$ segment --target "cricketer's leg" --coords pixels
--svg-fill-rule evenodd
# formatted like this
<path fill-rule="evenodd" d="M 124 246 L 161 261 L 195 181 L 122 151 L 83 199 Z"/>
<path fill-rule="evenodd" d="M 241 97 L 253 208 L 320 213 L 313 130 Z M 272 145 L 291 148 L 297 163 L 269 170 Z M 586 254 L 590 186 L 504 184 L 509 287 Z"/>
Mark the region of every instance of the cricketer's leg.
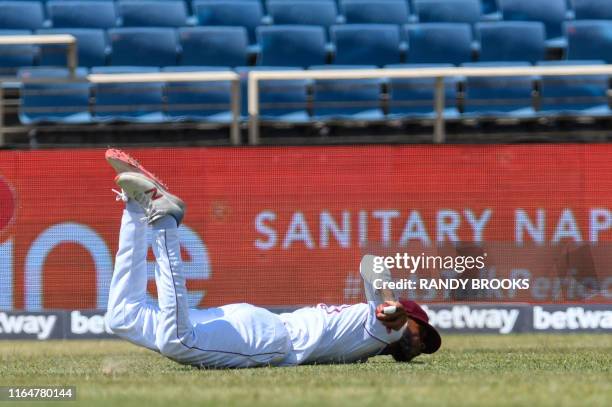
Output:
<path fill-rule="evenodd" d="M 140 219 L 144 216 L 143 211 L 133 200 L 129 200 L 123 213 L 119 241 L 119 248 L 116 256 L 114 273 L 111 282 L 106 320 L 107 324 L 113 333 L 122 338 L 141 346 L 158 351 L 155 341 L 159 308 L 153 304 L 148 304 L 146 297 L 147 273 L 146 261 L 147 249 L 147 224 Z"/>
<path fill-rule="evenodd" d="M 190 311 L 187 300 L 187 293 L 180 252 L 180 245 L 176 220 L 171 216 L 164 216 L 152 223 L 153 233 L 152 246 L 156 261 L 155 275 L 158 294 L 159 313 L 156 335 L 156 345 L 162 354 L 180 363 L 202 366 L 220 366 L 224 364 L 219 356 L 224 356 L 213 351 L 223 347 L 224 341 L 229 341 L 232 334 L 222 320 L 218 319 L 204 323 L 193 323 L 190 318 Z"/>
<path fill-rule="evenodd" d="M 162 354 L 178 360 L 184 360 L 194 345 L 195 337 L 192 324 L 189 318 L 189 309 L 187 301 L 187 293 L 180 255 L 180 247 L 176 222 L 171 216 L 165 216 L 153 224 L 153 251 L 156 258 L 156 281 L 158 292 L 158 302 L 160 310 L 156 335 L 156 343 Z"/>
<path fill-rule="evenodd" d="M 177 224 L 173 216 L 165 216 L 153 223 L 153 250 L 157 261 L 156 278 L 158 293 L 159 309 L 156 344 L 161 353 L 177 362 L 204 367 L 247 367 L 278 363 L 285 358 L 291 347 L 289 336 L 280 318 L 266 310 L 247 304 L 235 304 L 217 308 L 212 312 L 221 314 L 203 321 L 190 318 L 185 280 L 182 270 Z"/>

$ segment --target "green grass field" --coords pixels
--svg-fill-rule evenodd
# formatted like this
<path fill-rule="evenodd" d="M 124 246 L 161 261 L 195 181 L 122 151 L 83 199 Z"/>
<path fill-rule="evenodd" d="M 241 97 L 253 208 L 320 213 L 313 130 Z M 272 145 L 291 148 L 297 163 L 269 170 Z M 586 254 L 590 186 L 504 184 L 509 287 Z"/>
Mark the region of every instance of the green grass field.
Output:
<path fill-rule="evenodd" d="M 46 405 L 169 407 L 210 405 L 220 406 L 243 405 L 252 406 L 293 405 L 324 406 L 328 405 L 425 406 L 612 406 L 612 335 L 595 335 L 445 336 L 442 350 L 433 356 L 420 357 L 413 363 L 399 364 L 386 357 L 375 357 L 366 364 L 209 371 L 179 365 L 156 354 L 119 341 L 0 342 L 0 385 L 77 385 L 78 402 L 50 402 Z M 43 402 L 18 402 L 18 406 L 42 406 Z M 9 403 L 0 401 L 0 407 Z"/>

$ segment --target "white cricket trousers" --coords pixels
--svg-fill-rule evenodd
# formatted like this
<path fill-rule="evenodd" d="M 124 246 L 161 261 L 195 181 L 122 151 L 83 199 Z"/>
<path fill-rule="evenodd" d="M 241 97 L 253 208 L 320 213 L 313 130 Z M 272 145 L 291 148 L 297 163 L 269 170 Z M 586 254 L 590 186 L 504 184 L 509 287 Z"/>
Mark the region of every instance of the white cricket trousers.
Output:
<path fill-rule="evenodd" d="M 119 245 L 110 289 L 106 321 L 108 326 L 116 335 L 133 343 L 156 351 L 178 362 L 203 367 L 248 367 L 280 363 L 292 350 L 291 339 L 281 319 L 276 315 L 264 309 L 245 304 L 237 304 L 203 310 L 188 309 L 185 281 L 182 271 L 177 224 L 169 215 L 154 223 L 152 245 L 156 260 L 155 277 L 158 294 L 158 304 L 148 303 L 146 294 L 147 278 L 147 224 L 140 219 L 145 215 L 131 200 L 122 216 Z"/>

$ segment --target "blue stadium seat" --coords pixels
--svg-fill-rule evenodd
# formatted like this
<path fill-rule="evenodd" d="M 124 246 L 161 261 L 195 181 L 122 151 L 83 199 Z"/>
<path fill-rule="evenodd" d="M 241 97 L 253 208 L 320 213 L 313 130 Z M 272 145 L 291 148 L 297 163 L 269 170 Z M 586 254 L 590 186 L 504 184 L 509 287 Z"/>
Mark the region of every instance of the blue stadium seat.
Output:
<path fill-rule="evenodd" d="M 331 27 L 331 37 L 335 47 L 335 53 L 334 64 L 341 65 L 376 65 L 381 66 L 389 64 L 399 63 L 401 59 L 400 42 L 400 34 L 398 26 L 389 24 L 348 24 L 346 25 L 339 25 Z"/>
<path fill-rule="evenodd" d="M 612 64 L 612 21 L 605 20 L 582 20 L 580 21 L 573 21 L 566 24 L 568 40 L 567 59 L 574 60 L 603 60 L 608 64 Z"/>
<path fill-rule="evenodd" d="M 37 34 L 69 34 L 74 36 L 77 40 L 77 53 L 79 66 L 87 67 L 100 66 L 106 65 L 106 60 L 108 52 L 108 48 L 106 38 L 106 33 L 100 29 L 77 28 L 73 29 L 64 28 L 60 29 L 45 29 L 37 30 Z M 40 47 L 40 65 L 49 66 L 60 66 L 64 67 L 67 65 L 66 56 L 66 47 L 59 45 L 46 45 Z"/>
<path fill-rule="evenodd" d="M 392 78 L 388 80 L 389 100 L 389 113 L 387 117 L 394 119 L 419 118 L 431 118 L 435 117 L 434 101 L 435 78 L 422 78 L 408 79 Z M 445 78 L 445 107 L 444 114 L 445 118 L 456 118 L 460 115 L 457 106 L 457 78 Z M 384 68 L 395 69 L 441 68 L 448 67 L 453 67 L 453 64 L 399 64 L 395 65 L 388 65 Z"/>
<path fill-rule="evenodd" d="M 39 51 L 38 47 L 31 45 L 2 45 L 0 48 L 0 75 L 12 75 L 17 72 L 17 68 L 34 65 L 37 56 Z M 0 36 L 9 35 L 28 35 L 33 34 L 28 30 L 0 30 Z"/>
<path fill-rule="evenodd" d="M 22 82 L 20 91 L 21 97 L 21 103 L 19 107 L 19 118 L 22 124 L 45 122 L 70 123 L 87 123 L 91 121 L 91 115 L 89 111 L 90 84 L 86 81 L 69 83 L 30 83 L 26 80 L 34 78 L 39 79 L 43 78 L 58 79 L 68 78 L 70 74 L 67 68 L 27 68 L 19 71 L 18 76 Z M 86 68 L 79 68 L 75 74 L 83 79 L 87 73 Z"/>
<path fill-rule="evenodd" d="M 135 66 L 172 66 L 177 64 L 178 48 L 176 31 L 171 28 L 116 28 L 108 30 L 111 46 L 111 50 L 110 61 L 112 65 Z"/>
<path fill-rule="evenodd" d="M 608 86 L 608 75 L 589 75 L 587 76 L 543 76 L 541 80 L 540 93 L 540 112 L 545 115 L 576 115 L 599 116 L 609 116 L 612 112 L 609 107 L 607 94 Z M 547 66 L 603 65 L 604 61 L 548 61 L 539 63 L 538 65 Z"/>
<path fill-rule="evenodd" d="M 171 121 L 200 121 L 218 123 L 228 123 L 232 121 L 231 106 L 231 85 L 229 81 L 223 82 L 168 82 L 165 87 L 165 92 L 167 104 L 166 115 Z M 181 66 L 163 68 L 162 72 L 177 72 L 230 71 L 230 68 L 212 67 Z"/>
<path fill-rule="evenodd" d="M 277 25 L 275 26 L 262 26 L 257 28 L 257 34 L 261 50 L 260 58 L 258 60 L 258 65 L 273 66 L 286 66 L 307 67 L 311 65 L 324 64 L 326 59 L 325 40 L 325 33 L 322 27 L 313 26 L 291 25 Z"/>
<path fill-rule="evenodd" d="M 532 96 L 534 77 L 467 77 L 465 85 L 464 117 L 486 117 L 491 116 L 495 117 L 526 118 L 531 118 L 535 116 L 533 105 Z M 526 62 L 481 62 L 462 64 L 466 67 L 495 67 L 502 66 L 511 67 L 515 66 L 519 67 L 532 66 Z"/>
<path fill-rule="evenodd" d="M 122 25 L 126 27 L 178 27 L 187 25 L 187 11 L 185 3 L 181 1 L 171 0 L 162 1 L 158 0 L 144 0 L 132 1 L 120 1 L 118 6 L 120 15 L 122 19 Z"/>
<path fill-rule="evenodd" d="M 485 15 L 491 15 L 499 12 L 498 4 L 498 0 L 483 0 L 481 1 L 482 5 L 482 13 Z"/>
<path fill-rule="evenodd" d="M 331 120 L 366 121 L 376 121 L 384 119 L 381 100 L 382 79 L 362 79 L 354 80 L 315 80 L 313 87 L 313 119 L 326 121 Z M 310 69 L 373 69 L 377 66 L 314 66 Z"/>
<path fill-rule="evenodd" d="M 195 27 L 181 28 L 178 32 L 182 53 L 180 59 L 180 64 L 187 66 L 227 66 L 232 67 L 246 65 L 248 57 L 248 39 L 245 27 L 219 27 Z"/>
<path fill-rule="evenodd" d="M 512 21 L 510 22 L 490 22 L 477 24 L 477 30 L 480 34 L 481 47 L 479 59 L 484 62 L 491 61 L 527 61 L 533 63 L 545 59 L 546 54 L 545 33 L 543 24 L 538 22 L 524 22 Z"/>
<path fill-rule="evenodd" d="M 308 123 L 310 119 L 307 108 L 308 106 L 308 87 L 312 81 L 301 79 L 295 80 L 283 80 L 259 81 L 259 94 L 260 110 L 259 117 L 261 121 L 295 123 Z M 299 70 L 299 68 L 291 67 L 273 67 L 260 66 L 256 67 L 242 67 L 236 68 L 236 72 L 240 75 L 242 88 L 242 104 L 241 108 L 244 119 L 248 116 L 247 85 L 248 73 L 252 71 L 267 71 L 271 70 L 286 71 Z"/>
<path fill-rule="evenodd" d="M 263 12 L 261 3 L 257 1 L 239 0 L 226 1 L 218 0 L 198 0 L 193 3 L 199 25 L 208 26 L 242 26 L 246 28 L 249 35 L 249 40 L 250 44 L 256 44 L 255 28 L 262 24 Z"/>
<path fill-rule="evenodd" d="M 343 0 L 341 4 L 346 23 L 353 24 L 403 24 L 408 23 L 410 14 L 408 4 L 405 0 Z"/>
<path fill-rule="evenodd" d="M 163 83 L 120 83 L 116 84 L 94 84 L 94 93 L 93 116 L 96 121 L 108 122 L 117 121 L 140 122 L 161 122 L 165 120 L 163 101 Z M 115 67 L 93 67 L 91 73 L 95 74 L 114 73 L 142 73 L 159 72 L 159 68 L 149 67 L 126 67 L 115 66 Z"/>
<path fill-rule="evenodd" d="M 416 12 L 420 23 L 439 22 L 464 23 L 475 24 L 481 20 L 482 13 L 480 0 L 416 0 L 415 4 Z"/>
<path fill-rule="evenodd" d="M 116 26 L 117 18 L 114 2 L 108 1 L 87 1 L 65 0 L 50 0 L 47 4 L 48 13 L 54 28 L 99 28 L 108 29 Z"/>
<path fill-rule="evenodd" d="M 0 1 L 0 29 L 22 29 L 35 30 L 43 27 L 44 23 L 44 13 L 42 3 L 38 1 Z"/>
<path fill-rule="evenodd" d="M 608 20 L 612 20 L 612 2 L 609 0 L 573 0 L 573 7 L 576 20 L 595 20 L 599 19 Z"/>
<path fill-rule="evenodd" d="M 411 64 L 418 63 L 449 63 L 457 65 L 472 60 L 472 30 L 470 25 L 465 23 L 423 23 L 421 24 L 409 25 L 405 26 L 406 37 L 408 38 L 408 47 L 407 62 Z"/>
<path fill-rule="evenodd" d="M 567 7 L 566 0 L 498 0 L 499 4 L 504 20 L 511 21 L 538 21 L 544 24 L 546 32 L 547 45 L 551 47 L 562 48 L 566 47 L 567 43 L 563 35 L 563 24 L 566 18 L 567 12 Z"/>
<path fill-rule="evenodd" d="M 317 25 L 327 28 L 337 22 L 338 14 L 336 4 L 333 0 L 272 0 L 267 3 L 267 10 L 274 24 L 281 24 L 286 25 L 290 24 L 305 25 Z"/>

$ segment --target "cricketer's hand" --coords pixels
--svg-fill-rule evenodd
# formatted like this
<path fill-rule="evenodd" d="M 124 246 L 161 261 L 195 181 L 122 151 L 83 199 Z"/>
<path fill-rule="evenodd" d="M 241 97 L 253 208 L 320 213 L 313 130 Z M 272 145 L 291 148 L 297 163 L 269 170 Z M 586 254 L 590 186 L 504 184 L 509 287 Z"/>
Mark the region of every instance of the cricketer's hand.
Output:
<path fill-rule="evenodd" d="M 386 301 L 382 304 L 379 304 L 376 309 L 376 318 L 386 327 L 388 332 L 392 330 L 398 331 L 405 325 L 408 320 L 408 315 L 406 311 L 401 303 L 396 301 Z M 394 306 L 396 309 L 394 313 L 390 314 L 384 314 L 384 308 L 389 306 Z"/>

